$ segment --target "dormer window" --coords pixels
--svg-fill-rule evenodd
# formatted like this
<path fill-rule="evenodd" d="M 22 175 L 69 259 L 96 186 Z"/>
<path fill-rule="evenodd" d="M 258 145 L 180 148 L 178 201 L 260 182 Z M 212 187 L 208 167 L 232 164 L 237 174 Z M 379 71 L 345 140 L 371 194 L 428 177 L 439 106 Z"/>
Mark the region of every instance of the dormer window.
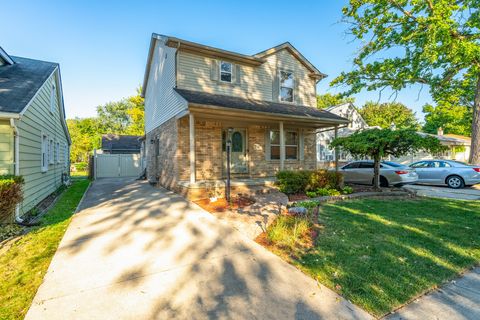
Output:
<path fill-rule="evenodd" d="M 280 71 L 280 101 L 285 102 L 293 102 L 294 94 L 294 77 L 293 72 L 285 71 Z"/>
<path fill-rule="evenodd" d="M 226 82 L 231 83 L 232 81 L 232 69 L 233 71 L 232 63 L 223 61 L 221 61 L 220 66 L 220 79 L 222 82 Z"/>

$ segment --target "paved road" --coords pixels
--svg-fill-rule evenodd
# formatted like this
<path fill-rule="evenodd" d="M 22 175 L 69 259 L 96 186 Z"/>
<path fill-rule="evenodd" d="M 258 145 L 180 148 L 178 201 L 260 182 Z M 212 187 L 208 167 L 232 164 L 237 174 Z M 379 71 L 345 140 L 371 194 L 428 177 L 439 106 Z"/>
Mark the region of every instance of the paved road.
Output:
<path fill-rule="evenodd" d="M 153 188 L 148 183 L 118 179 L 105 179 L 94 182 L 81 205 L 81 210 L 73 219 L 64 236 L 28 313 L 25 319 L 228 319 L 369 319 L 369 315 L 242 235 L 229 226 L 179 196 L 165 190 Z"/>
<path fill-rule="evenodd" d="M 479 184 L 473 187 L 469 187 L 461 189 L 452 189 L 445 186 L 412 185 L 408 185 L 403 188 L 415 190 L 419 196 L 435 197 L 440 198 L 462 199 L 465 200 L 480 200 L 480 189 Z"/>
<path fill-rule="evenodd" d="M 386 320 L 436 320 L 440 319 L 457 320 L 462 320 L 467 319 L 476 320 L 480 319 L 480 268 L 477 268 L 462 277 L 423 297 L 401 309 L 386 318 Z"/>

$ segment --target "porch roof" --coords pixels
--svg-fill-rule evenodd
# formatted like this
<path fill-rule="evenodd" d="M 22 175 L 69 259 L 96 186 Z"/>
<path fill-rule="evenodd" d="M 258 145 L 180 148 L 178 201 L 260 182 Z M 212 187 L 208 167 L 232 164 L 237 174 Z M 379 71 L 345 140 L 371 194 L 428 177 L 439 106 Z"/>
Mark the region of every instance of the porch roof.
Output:
<path fill-rule="evenodd" d="M 223 109 L 227 111 L 248 111 L 248 113 L 255 114 L 265 117 L 276 117 L 301 120 L 311 122 L 320 122 L 324 124 L 345 124 L 350 123 L 348 119 L 339 116 L 327 111 L 306 106 L 282 103 L 259 100 L 248 99 L 230 96 L 180 89 L 176 88 L 175 91 L 183 97 L 189 104 L 189 106 L 197 106 Z"/>

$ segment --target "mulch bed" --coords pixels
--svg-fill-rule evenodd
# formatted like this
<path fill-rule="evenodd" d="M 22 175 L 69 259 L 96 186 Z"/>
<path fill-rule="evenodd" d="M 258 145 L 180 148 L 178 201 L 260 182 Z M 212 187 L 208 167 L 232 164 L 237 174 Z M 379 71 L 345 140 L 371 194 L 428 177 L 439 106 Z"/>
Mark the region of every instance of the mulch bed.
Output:
<path fill-rule="evenodd" d="M 308 197 L 307 197 L 305 193 L 298 193 L 296 194 L 291 194 L 287 195 L 289 199 L 289 201 L 298 201 L 307 200 L 310 198 Z"/>
<path fill-rule="evenodd" d="M 229 204 L 225 198 L 218 198 L 216 202 L 211 202 L 210 199 L 202 199 L 193 202 L 195 203 L 207 211 L 211 213 L 215 213 L 224 212 L 229 210 L 233 210 L 249 206 L 255 203 L 253 199 L 245 197 L 232 197 L 232 198 Z"/>

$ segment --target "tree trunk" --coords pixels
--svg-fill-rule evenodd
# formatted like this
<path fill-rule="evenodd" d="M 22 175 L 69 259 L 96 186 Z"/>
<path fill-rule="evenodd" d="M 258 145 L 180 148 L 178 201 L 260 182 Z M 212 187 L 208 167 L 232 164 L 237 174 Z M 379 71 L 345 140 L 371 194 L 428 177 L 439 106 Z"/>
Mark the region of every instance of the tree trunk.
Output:
<path fill-rule="evenodd" d="M 474 103 L 473 112 L 472 130 L 471 143 L 470 157 L 469 162 L 472 164 L 480 164 L 480 75 L 477 80 Z"/>
<path fill-rule="evenodd" d="M 379 190 L 380 188 L 380 157 L 376 156 L 375 158 L 374 156 L 374 188 L 375 190 Z"/>

